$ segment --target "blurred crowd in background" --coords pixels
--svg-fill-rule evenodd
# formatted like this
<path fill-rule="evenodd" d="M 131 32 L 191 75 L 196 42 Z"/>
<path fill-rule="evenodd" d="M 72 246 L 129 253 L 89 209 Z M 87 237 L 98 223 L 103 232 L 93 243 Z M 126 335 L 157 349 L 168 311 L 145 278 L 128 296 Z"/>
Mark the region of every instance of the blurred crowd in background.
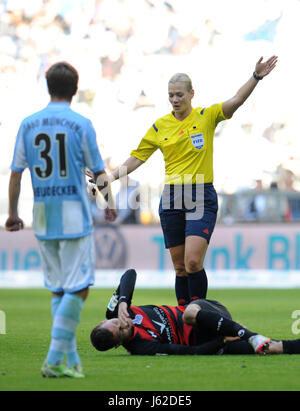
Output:
<path fill-rule="evenodd" d="M 185 72 L 192 78 L 195 94 L 193 105 L 204 107 L 231 98 L 253 73 L 256 61 L 262 56 L 267 58 L 274 54 L 279 56 L 278 67 L 260 83 L 249 99 L 230 121 L 223 122 L 217 127 L 214 152 L 215 186 L 220 196 L 220 220 L 228 224 L 237 221 L 294 221 L 300 218 L 300 202 L 298 195 L 300 188 L 300 141 L 297 117 L 300 62 L 295 53 L 300 32 L 300 0 L 226 0 L 168 0 L 0 0 L 0 227 L 5 222 L 7 215 L 7 187 L 15 139 L 20 121 L 28 115 L 46 105 L 49 101 L 44 75 L 48 67 L 55 62 L 65 60 L 76 66 L 80 76 L 79 91 L 73 102 L 74 109 L 91 118 L 97 132 L 99 146 L 109 169 L 114 169 L 124 161 L 156 119 L 168 113 L 171 108 L 168 101 L 167 82 L 175 72 Z M 152 191 L 146 203 L 141 203 L 138 221 L 147 224 L 158 222 L 157 208 L 164 177 L 164 165 L 161 153 L 156 152 L 147 163 L 131 175 L 139 184 L 140 190 Z M 32 195 L 29 174 L 25 172 L 20 205 L 20 214 L 27 224 L 31 224 Z M 115 183 L 116 192 L 120 187 Z"/>

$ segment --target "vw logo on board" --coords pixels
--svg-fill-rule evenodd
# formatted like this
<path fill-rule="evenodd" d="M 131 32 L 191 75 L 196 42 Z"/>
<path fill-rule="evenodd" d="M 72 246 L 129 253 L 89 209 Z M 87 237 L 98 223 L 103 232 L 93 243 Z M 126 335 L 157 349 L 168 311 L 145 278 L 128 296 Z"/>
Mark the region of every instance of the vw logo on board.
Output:
<path fill-rule="evenodd" d="M 105 224 L 96 226 L 94 230 L 94 237 L 96 256 L 96 269 L 115 269 L 122 268 L 126 267 L 127 257 L 127 248 L 125 240 L 118 227 L 109 224 Z"/>

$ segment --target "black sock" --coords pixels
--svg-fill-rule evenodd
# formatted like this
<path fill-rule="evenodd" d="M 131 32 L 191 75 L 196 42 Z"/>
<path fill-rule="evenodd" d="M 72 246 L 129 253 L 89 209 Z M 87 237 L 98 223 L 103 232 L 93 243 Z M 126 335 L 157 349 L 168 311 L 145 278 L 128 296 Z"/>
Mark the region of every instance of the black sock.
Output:
<path fill-rule="evenodd" d="M 188 273 L 188 281 L 189 293 L 190 301 L 200 299 L 206 299 L 207 292 L 208 286 L 208 282 L 206 273 L 204 269 L 194 273 Z"/>
<path fill-rule="evenodd" d="M 178 303 L 178 305 L 179 305 L 183 306 L 188 304 L 189 302 L 189 298 L 188 281 L 188 277 L 186 276 L 182 277 L 176 276 L 175 285 L 175 291 Z"/>
<path fill-rule="evenodd" d="M 300 354 L 300 339 L 296 339 L 298 340 L 284 340 L 282 341 L 283 345 L 283 352 L 287 354 Z"/>
<path fill-rule="evenodd" d="M 253 348 L 248 342 L 249 341 L 242 341 L 236 340 L 238 341 L 228 342 L 223 349 L 222 353 L 225 355 L 225 354 L 234 355 L 244 355 L 255 354 L 255 352 Z"/>
<path fill-rule="evenodd" d="M 211 332 L 215 333 L 216 336 L 228 336 L 239 337 L 243 340 L 248 340 L 251 336 L 256 335 L 239 324 L 231 320 L 224 317 L 218 313 L 209 311 L 202 308 L 198 313 L 196 317 L 197 323 L 204 333 L 206 329 Z"/>

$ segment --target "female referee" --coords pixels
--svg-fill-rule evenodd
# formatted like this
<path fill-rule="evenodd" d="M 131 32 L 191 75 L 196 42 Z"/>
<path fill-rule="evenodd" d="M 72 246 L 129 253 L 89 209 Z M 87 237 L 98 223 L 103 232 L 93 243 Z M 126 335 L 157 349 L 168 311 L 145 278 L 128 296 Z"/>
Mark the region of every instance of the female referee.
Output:
<path fill-rule="evenodd" d="M 170 80 L 168 86 L 169 100 L 173 108 L 171 113 L 157 120 L 150 128 L 141 141 L 137 149 L 132 151 L 128 159 L 104 181 L 105 175 L 101 175 L 97 181 L 98 188 L 102 190 L 105 185 L 130 173 L 146 162 L 156 149 L 160 149 L 164 155 L 166 173 L 164 190 L 161 199 L 159 213 L 166 247 L 170 252 L 176 275 L 175 288 L 178 305 L 186 305 L 190 300 L 206 298 L 208 283 L 204 265 L 204 261 L 209 242 L 214 229 L 217 217 L 218 204 L 217 195 L 213 185 L 213 138 L 216 127 L 219 122 L 231 118 L 235 111 L 243 104 L 253 91 L 259 82 L 275 68 L 277 61 L 277 56 L 273 56 L 263 63 L 263 56 L 257 62 L 252 76 L 237 92 L 235 96 L 224 102 L 205 108 L 192 108 L 192 102 L 194 91 L 190 78 L 185 74 L 175 74 Z"/>

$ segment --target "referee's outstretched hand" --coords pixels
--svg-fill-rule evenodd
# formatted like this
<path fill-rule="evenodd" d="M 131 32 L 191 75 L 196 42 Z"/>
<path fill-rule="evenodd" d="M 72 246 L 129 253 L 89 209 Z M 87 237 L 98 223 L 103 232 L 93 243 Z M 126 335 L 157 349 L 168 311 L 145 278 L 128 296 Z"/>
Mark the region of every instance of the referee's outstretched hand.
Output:
<path fill-rule="evenodd" d="M 274 55 L 273 56 L 269 58 L 266 62 L 263 62 L 263 57 L 260 58 L 256 64 L 255 69 L 256 74 L 260 77 L 264 77 L 270 73 L 275 67 L 278 60 L 278 57 Z"/>

